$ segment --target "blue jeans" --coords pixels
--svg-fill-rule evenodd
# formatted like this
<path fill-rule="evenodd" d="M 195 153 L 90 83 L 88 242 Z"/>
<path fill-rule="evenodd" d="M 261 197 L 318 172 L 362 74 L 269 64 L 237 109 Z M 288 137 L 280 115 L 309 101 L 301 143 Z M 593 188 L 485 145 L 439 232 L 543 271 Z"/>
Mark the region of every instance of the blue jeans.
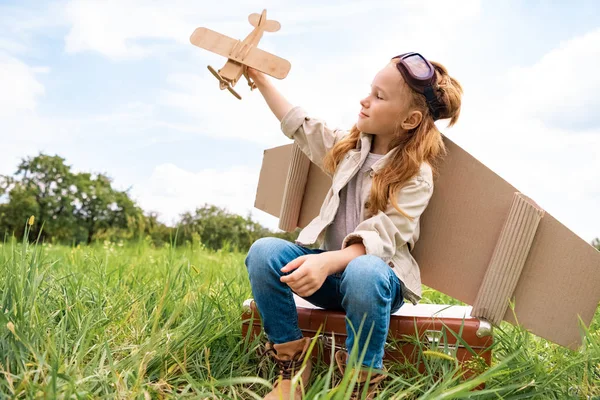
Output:
<path fill-rule="evenodd" d="M 370 329 L 373 328 L 362 365 L 382 368 L 383 364 L 384 347 L 389 328 L 390 314 L 398 310 L 404 304 L 400 281 L 391 268 L 381 258 L 370 255 L 362 255 L 352 260 L 343 271 L 328 276 L 321 287 L 314 293 L 304 299 L 317 306 L 326 309 L 346 311 L 346 347 L 349 354 L 354 346 L 355 336 L 351 326 L 358 332 L 361 322 L 365 319 L 359 339 L 359 357 L 363 350 Z M 267 237 L 260 239 L 253 243 L 245 260 L 254 299 L 260 314 L 265 332 L 270 341 L 277 344 L 300 339 L 303 335 L 298 325 L 298 316 L 291 288 L 286 283 L 280 282 L 280 277 L 294 272 L 283 273 L 279 270 L 289 262 L 303 255 L 323 253 L 325 250 L 307 248 L 279 238 Z"/>

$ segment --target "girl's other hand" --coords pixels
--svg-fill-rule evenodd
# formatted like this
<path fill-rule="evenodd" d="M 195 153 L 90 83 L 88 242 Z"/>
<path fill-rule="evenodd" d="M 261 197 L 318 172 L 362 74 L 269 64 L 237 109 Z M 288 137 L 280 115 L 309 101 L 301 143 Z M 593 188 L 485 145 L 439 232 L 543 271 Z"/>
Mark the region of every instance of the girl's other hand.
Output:
<path fill-rule="evenodd" d="M 322 254 L 312 254 L 298 257 L 280 270 L 283 272 L 288 272 L 294 270 L 291 274 L 280 277 L 280 281 L 285 283 L 296 293 L 302 297 L 307 297 L 311 295 L 321 287 L 328 275 L 327 263 L 328 259 L 326 255 Z"/>

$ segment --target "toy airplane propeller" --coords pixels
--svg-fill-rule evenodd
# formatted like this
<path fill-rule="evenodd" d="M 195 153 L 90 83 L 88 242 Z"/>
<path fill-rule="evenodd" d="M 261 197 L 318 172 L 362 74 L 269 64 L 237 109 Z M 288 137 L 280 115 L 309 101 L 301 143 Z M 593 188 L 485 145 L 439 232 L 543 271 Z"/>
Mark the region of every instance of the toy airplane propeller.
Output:
<path fill-rule="evenodd" d="M 228 58 L 223 68 L 217 71 L 209 65 L 208 69 L 220 82 L 219 86 L 221 90 L 227 89 L 240 100 L 241 96 L 233 88 L 243 73 L 252 91 L 256 87 L 253 81 L 248 77 L 247 70 L 248 66 L 276 78 L 281 79 L 286 77 L 291 67 L 290 63 L 286 60 L 264 51 L 256 47 L 264 32 L 277 32 L 281 26 L 276 20 L 267 20 L 266 9 L 260 14 L 254 13 L 249 15 L 248 20 L 255 28 L 242 42 L 203 27 L 196 29 L 190 37 L 190 42 L 199 47 Z"/>

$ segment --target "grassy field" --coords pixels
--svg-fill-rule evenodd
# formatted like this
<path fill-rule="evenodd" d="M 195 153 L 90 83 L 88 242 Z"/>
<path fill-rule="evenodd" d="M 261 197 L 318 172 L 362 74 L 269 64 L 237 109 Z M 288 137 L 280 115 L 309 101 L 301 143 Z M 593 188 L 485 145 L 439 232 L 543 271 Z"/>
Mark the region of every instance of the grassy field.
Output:
<path fill-rule="evenodd" d="M 277 372 L 272 362 L 257 356 L 258 340 L 246 344 L 239 331 L 243 300 L 252 297 L 244 262 L 245 254 L 210 251 L 197 247 L 155 249 L 143 242 L 131 246 L 114 243 L 74 248 L 13 242 L 0 245 L 0 398 L 169 398 L 173 397 L 239 399 L 262 398 Z M 388 366 L 390 374 L 380 398 L 430 399 L 463 398 L 494 398 L 585 399 L 600 398 L 600 315 L 598 311 L 589 329 L 582 328 L 583 344 L 579 351 L 567 350 L 505 323 L 494 332 L 496 342 L 492 367 L 476 378 L 465 380 L 459 376 L 455 360 L 440 357 L 425 357 L 429 374 L 420 374 L 410 365 L 399 364 Z M 315 367 L 306 398 L 346 398 L 354 380 L 348 373 L 338 390 L 331 390 L 340 380 L 332 365 L 320 362 Z M 423 302 L 451 304 L 461 304 L 437 292 L 427 289 Z M 485 391 L 469 391 L 484 380 Z"/>

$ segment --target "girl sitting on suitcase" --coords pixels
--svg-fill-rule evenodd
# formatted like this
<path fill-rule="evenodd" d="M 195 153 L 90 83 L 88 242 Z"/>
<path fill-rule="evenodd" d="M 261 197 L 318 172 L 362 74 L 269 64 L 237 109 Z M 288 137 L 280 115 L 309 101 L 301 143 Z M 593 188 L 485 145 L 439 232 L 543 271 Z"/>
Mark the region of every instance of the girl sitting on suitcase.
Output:
<path fill-rule="evenodd" d="M 407 53 L 393 58 L 374 78 L 368 95 L 362 100 L 357 122 L 349 132 L 330 128 L 321 120 L 311 117 L 300 107 L 293 107 L 276 89 L 264 74 L 248 67 L 248 73 L 280 122 L 283 133 L 295 142 L 311 161 L 332 177 L 332 185 L 316 218 L 301 231 L 295 243 L 276 238 L 261 238 L 252 245 L 245 260 L 253 294 L 268 340 L 265 351 L 279 364 L 281 378 L 265 399 L 289 398 L 292 376 L 299 370 L 308 349 L 310 338 L 304 337 L 298 325 L 298 317 L 292 291 L 320 308 L 345 311 L 347 338 L 345 345 L 349 353 L 356 344 L 361 354 L 366 342 L 366 352 L 359 375 L 359 384 L 365 381 L 369 367 L 383 371 L 384 346 L 388 332 L 390 315 L 398 310 L 406 299 L 415 304 L 421 299 L 420 269 L 410 252 L 419 236 L 419 219 L 433 194 L 433 177 L 436 173 L 436 166 L 446 152 L 442 136 L 433 121 L 440 119 L 450 119 L 448 127 L 456 122 L 460 114 L 462 88 L 441 64 L 429 61 L 417 53 Z M 342 374 L 348 361 L 348 353 L 341 350 L 334 354 Z M 385 375 L 372 373 L 369 390 L 373 392 Z M 302 375 L 303 387 L 308 383 L 312 366 L 310 358 Z M 298 384 L 293 398 L 301 399 L 301 388 Z M 355 334 L 362 322 L 362 333 L 357 340 Z M 320 245 L 319 250 L 305 247 L 316 243 Z"/>

